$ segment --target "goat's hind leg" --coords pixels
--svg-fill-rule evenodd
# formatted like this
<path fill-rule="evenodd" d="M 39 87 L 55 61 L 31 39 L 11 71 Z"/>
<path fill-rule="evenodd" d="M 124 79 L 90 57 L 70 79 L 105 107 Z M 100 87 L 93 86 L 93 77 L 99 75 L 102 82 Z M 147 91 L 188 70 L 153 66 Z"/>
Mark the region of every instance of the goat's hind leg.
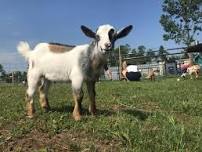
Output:
<path fill-rule="evenodd" d="M 39 79 L 39 76 L 37 75 L 28 74 L 28 88 L 26 92 L 26 105 L 27 115 L 30 119 L 31 118 L 34 116 L 35 111 L 33 97 L 37 87 Z"/>
<path fill-rule="evenodd" d="M 48 112 L 50 109 L 50 108 L 47 95 L 48 94 L 48 90 L 50 85 L 50 81 L 46 79 L 43 77 L 42 76 L 39 88 L 39 98 L 40 104 L 42 108 L 44 111 L 44 112 Z"/>

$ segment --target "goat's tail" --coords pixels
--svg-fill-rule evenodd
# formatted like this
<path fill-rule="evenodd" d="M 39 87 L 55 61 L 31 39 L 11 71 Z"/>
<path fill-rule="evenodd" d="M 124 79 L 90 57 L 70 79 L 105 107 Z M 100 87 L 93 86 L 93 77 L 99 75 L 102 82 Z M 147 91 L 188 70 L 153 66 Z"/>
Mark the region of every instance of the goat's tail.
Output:
<path fill-rule="evenodd" d="M 18 44 L 17 48 L 18 52 L 23 56 L 26 58 L 24 59 L 29 59 L 30 53 L 30 49 L 31 51 L 29 44 L 27 42 L 23 41 L 22 41 Z"/>

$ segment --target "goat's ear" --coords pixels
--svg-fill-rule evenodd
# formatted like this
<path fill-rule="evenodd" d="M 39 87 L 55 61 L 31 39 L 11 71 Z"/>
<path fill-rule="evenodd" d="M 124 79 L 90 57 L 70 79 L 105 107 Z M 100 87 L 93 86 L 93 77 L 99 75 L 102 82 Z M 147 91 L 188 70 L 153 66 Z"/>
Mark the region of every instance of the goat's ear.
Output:
<path fill-rule="evenodd" d="M 116 33 L 116 37 L 115 38 L 117 39 L 122 38 L 128 35 L 132 29 L 133 27 L 134 26 L 130 25 L 126 27 Z"/>
<path fill-rule="evenodd" d="M 94 32 L 90 29 L 87 27 L 83 25 L 82 24 L 81 29 L 85 35 L 91 38 L 94 38 L 95 40 L 96 36 L 95 32 Z"/>

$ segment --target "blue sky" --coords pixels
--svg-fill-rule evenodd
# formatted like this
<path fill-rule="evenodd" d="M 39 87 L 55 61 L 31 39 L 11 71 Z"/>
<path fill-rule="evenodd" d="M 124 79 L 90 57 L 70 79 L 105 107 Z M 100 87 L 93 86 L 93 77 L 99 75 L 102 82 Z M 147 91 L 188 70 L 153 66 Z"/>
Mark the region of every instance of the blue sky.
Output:
<path fill-rule="evenodd" d="M 130 24 L 134 26 L 133 31 L 126 37 L 118 41 L 115 46 L 128 43 L 133 48 L 134 48 L 140 45 L 144 45 L 148 48 L 158 49 L 160 45 L 164 45 L 166 48 L 179 47 L 172 41 L 165 42 L 162 38 L 163 30 L 159 22 L 160 17 L 162 13 L 161 8 L 162 0 L 0 0 L 0 63 L 6 63 L 15 64 L 15 66 L 19 65 L 24 62 L 22 58 L 17 55 L 16 46 L 19 41 L 24 40 L 28 41 L 32 47 L 40 42 L 56 42 L 70 44 L 82 44 L 89 43 L 91 40 L 82 34 L 80 28 L 81 25 L 85 25 L 95 30 L 100 24 L 110 24 L 119 29 Z M 199 40 L 201 41 L 202 38 L 200 33 Z"/>

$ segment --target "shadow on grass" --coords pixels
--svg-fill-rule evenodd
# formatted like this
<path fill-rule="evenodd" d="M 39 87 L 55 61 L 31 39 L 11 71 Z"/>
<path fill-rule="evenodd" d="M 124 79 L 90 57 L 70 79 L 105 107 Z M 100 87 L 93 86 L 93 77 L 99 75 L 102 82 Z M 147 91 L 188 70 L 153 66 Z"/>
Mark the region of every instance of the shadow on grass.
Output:
<path fill-rule="evenodd" d="M 152 115 L 152 112 L 142 110 L 138 109 L 124 108 L 122 108 L 118 110 L 116 111 L 117 110 L 97 109 L 96 117 L 97 116 L 105 116 L 107 117 L 115 115 L 118 111 L 121 112 L 126 113 L 135 117 L 140 120 L 144 120 L 143 121 L 147 119 L 148 117 Z M 51 107 L 50 112 L 69 113 L 72 113 L 73 112 L 73 108 L 75 107 L 72 106 L 66 105 L 62 107 Z M 91 115 L 88 110 L 87 108 L 83 108 L 82 106 L 82 115 Z"/>
<path fill-rule="evenodd" d="M 51 107 L 50 111 L 48 112 L 52 112 L 65 113 L 72 113 L 74 108 L 73 106 L 66 105 L 62 107 Z M 97 109 L 97 111 L 96 115 L 99 116 L 103 115 L 104 116 L 113 116 L 111 115 L 115 114 L 115 112 L 111 110 Z M 82 115 L 91 115 L 88 110 L 87 108 L 83 108 L 82 106 Z"/>
<path fill-rule="evenodd" d="M 142 110 L 138 109 L 125 109 L 121 110 L 125 113 L 126 113 L 138 118 L 138 119 L 143 121 L 147 119 L 148 117 L 152 115 L 152 112 Z"/>
<path fill-rule="evenodd" d="M 68 113 L 73 112 L 73 107 L 68 105 L 63 106 L 61 107 L 62 106 L 59 107 L 55 106 L 57 107 L 52 107 L 50 108 L 50 112 L 54 112 L 63 113 Z"/>

